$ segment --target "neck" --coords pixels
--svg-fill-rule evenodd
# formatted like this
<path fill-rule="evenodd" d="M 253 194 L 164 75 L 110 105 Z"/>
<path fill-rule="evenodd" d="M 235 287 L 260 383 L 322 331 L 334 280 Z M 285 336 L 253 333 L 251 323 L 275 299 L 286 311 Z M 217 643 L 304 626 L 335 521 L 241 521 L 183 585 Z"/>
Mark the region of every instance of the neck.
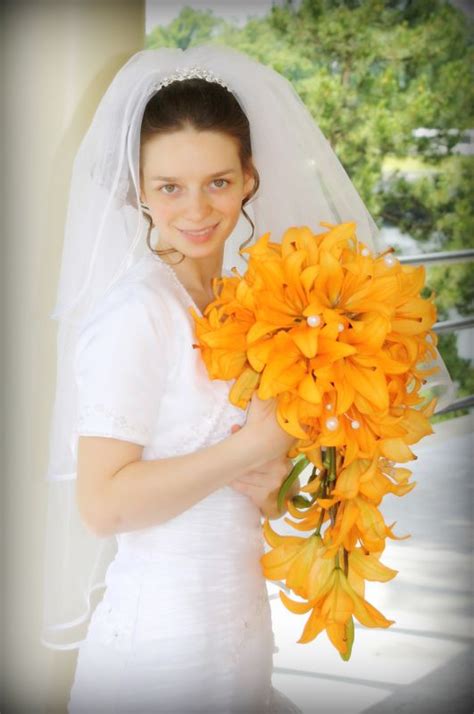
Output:
<path fill-rule="evenodd" d="M 160 257 L 171 266 L 179 278 L 181 283 L 189 290 L 212 295 L 212 281 L 214 277 L 221 277 L 222 270 L 224 250 L 223 246 L 219 251 L 212 254 L 201 259 L 198 259 L 187 256 L 178 263 L 177 260 L 180 256 L 176 253 L 170 253 Z M 161 251 L 162 247 L 158 244 L 157 248 Z"/>

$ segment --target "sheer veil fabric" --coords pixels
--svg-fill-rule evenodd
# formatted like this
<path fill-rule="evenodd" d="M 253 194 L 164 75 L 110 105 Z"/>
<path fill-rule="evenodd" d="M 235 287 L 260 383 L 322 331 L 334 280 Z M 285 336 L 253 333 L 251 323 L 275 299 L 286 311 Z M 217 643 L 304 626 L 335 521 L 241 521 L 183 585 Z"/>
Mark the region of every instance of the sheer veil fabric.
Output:
<path fill-rule="evenodd" d="M 77 649 L 85 636 L 93 608 L 92 600 L 105 585 L 104 575 L 116 551 L 116 537 L 98 538 L 84 526 L 79 515 L 75 498 L 77 439 L 75 431 L 78 414 L 74 362 L 79 331 L 96 304 L 148 250 L 145 243 L 147 224 L 139 207 L 139 137 L 144 108 L 160 83 L 178 70 L 197 66 L 218 76 L 236 97 L 250 121 L 253 159 L 262 180 L 258 192 L 246 207 L 256 226 L 254 240 L 267 231 L 277 243 L 288 226 L 307 225 L 317 232 L 320 222 L 356 221 L 358 238 L 376 253 L 385 249 L 375 223 L 337 157 L 291 84 L 281 75 L 240 52 L 224 47 L 200 46 L 184 50 L 169 48 L 137 52 L 117 73 L 103 97 L 78 150 L 73 167 L 56 304 L 50 317 L 58 321 L 57 350 L 57 381 L 50 434 L 48 470 L 45 476 L 49 490 L 44 574 L 42 643 L 51 650 Z M 224 269 L 246 269 L 237 249 L 247 233 L 240 222 L 225 244 Z M 428 381 L 440 389 L 439 409 L 454 399 L 454 385 L 438 352 L 437 365 L 442 369 Z"/>

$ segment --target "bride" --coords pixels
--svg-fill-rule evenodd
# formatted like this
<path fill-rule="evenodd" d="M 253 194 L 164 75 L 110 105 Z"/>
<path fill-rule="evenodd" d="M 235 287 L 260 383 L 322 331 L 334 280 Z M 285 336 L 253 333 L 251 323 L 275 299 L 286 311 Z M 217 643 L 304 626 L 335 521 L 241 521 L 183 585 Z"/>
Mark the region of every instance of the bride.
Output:
<path fill-rule="evenodd" d="M 242 111 L 233 96 L 219 84 L 191 77 L 162 88 L 145 107 L 141 137 L 141 194 L 160 237 L 159 243 L 112 288 L 81 332 L 76 363 L 80 397 L 77 487 L 78 508 L 88 526 L 100 536 L 118 535 L 120 552 L 107 572 L 108 588 L 90 626 L 85 644 L 81 649 L 68 711 L 90 711 L 99 704 L 107 711 L 157 711 L 266 711 L 270 702 L 272 635 L 268 600 L 257 560 L 262 556 L 259 507 L 291 469 L 292 461 L 284 456 L 294 440 L 278 426 L 272 404 L 263 402 L 251 406 L 244 425 L 244 413 L 228 402 L 229 385 L 207 379 L 198 351 L 193 350 L 192 319 L 185 308 L 192 304 L 201 312 L 212 299 L 211 280 L 221 274 L 224 244 L 237 222 L 242 205 L 256 183 L 251 171 L 244 172 L 240 155 L 248 163 L 249 137 Z M 182 256 L 179 263 L 163 262 L 176 252 Z M 234 485 L 248 496 L 238 496 L 228 488 Z M 232 436 L 232 421 L 244 427 Z M 251 482 L 257 477 L 263 482 L 260 488 Z"/>
<path fill-rule="evenodd" d="M 288 225 L 308 225 L 317 231 L 320 221 L 356 220 L 359 239 L 375 250 L 382 249 L 375 225 L 340 163 L 290 84 L 277 73 L 234 50 L 203 45 L 183 51 L 167 48 L 136 53 L 119 72 L 104 95 L 74 163 L 58 299 L 53 317 L 59 320 L 58 385 L 51 436 L 50 493 L 42 644 L 53 649 L 79 650 L 68 712 L 190 712 L 290 714 L 301 711 L 271 684 L 275 646 L 267 590 L 259 562 L 264 550 L 260 519 L 279 517 L 275 493 L 293 465 L 287 454 L 294 440 L 277 425 L 274 400 L 264 402 L 254 396 L 246 412 L 232 405 L 228 398 L 231 382 L 210 379 L 195 343 L 190 307 L 200 315 L 213 299 L 213 279 L 242 264 L 239 248 L 267 230 L 277 242 Z M 242 219 L 252 226 L 251 237 L 242 243 Z M 90 595 L 99 588 L 106 590 L 94 610 Z"/>

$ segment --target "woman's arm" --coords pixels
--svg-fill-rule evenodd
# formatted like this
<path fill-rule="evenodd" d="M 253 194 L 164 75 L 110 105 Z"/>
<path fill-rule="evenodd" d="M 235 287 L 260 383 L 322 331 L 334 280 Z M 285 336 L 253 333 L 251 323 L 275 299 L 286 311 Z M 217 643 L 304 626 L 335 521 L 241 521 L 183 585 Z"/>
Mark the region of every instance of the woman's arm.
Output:
<path fill-rule="evenodd" d="M 79 436 L 77 467 L 76 492 L 78 508 L 83 521 L 99 535 L 104 536 L 146 528 L 163 523 L 177 516 L 217 490 L 245 477 L 247 473 L 267 469 L 270 461 L 277 462 L 271 471 L 274 476 L 278 465 L 278 484 L 282 479 L 292 461 L 286 456 L 297 440 L 282 429 L 276 420 L 276 400 L 260 400 L 255 393 L 250 402 L 245 424 L 239 431 L 215 444 L 185 455 L 153 460 L 142 460 L 143 446 L 120 438 L 85 435 Z"/>
<path fill-rule="evenodd" d="M 155 460 L 141 460 L 143 446 L 120 440 L 106 437 L 80 436 L 78 447 L 77 501 L 82 518 L 91 530 L 103 537 L 119 533 L 145 528 L 162 523 L 177 516 L 216 490 L 229 484 L 235 479 L 243 476 L 250 470 L 259 468 L 269 458 L 262 452 L 261 439 L 254 437 L 254 431 L 242 430 L 213 445 L 186 455 Z"/>

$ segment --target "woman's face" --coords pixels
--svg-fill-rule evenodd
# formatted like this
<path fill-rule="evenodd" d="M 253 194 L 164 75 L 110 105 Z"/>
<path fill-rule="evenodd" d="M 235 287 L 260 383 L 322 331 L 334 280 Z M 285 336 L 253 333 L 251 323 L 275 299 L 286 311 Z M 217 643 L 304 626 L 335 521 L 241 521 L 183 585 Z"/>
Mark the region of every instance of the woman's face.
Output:
<path fill-rule="evenodd" d="M 141 189 L 141 200 L 149 207 L 154 225 L 158 228 L 160 249 L 171 247 L 190 257 L 204 257 L 216 252 L 221 253 L 225 242 L 238 221 L 243 200 L 250 192 L 254 184 L 253 175 L 243 172 L 235 140 L 223 133 L 212 131 L 197 131 L 191 127 L 168 134 L 155 136 L 142 145 L 141 156 L 142 184 Z"/>

